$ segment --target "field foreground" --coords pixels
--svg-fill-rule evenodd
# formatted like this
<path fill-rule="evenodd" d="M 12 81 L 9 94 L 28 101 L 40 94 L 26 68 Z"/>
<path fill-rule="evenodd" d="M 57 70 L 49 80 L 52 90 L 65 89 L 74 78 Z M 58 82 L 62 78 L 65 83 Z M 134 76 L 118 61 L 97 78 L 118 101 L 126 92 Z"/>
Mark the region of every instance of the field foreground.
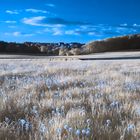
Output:
<path fill-rule="evenodd" d="M 56 61 L 50 62 L 43 59 L 41 60 L 32 60 L 28 61 L 22 60 L 0 60 L 0 140 L 81 140 L 140 140 L 140 61 L 82 61 L 78 60 L 68 61 Z"/>

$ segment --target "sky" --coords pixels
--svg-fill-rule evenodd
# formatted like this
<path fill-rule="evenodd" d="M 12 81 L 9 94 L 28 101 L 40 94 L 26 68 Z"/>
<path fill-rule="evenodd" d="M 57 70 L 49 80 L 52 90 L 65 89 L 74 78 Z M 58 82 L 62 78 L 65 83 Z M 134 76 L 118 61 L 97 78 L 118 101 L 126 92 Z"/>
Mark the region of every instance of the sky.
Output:
<path fill-rule="evenodd" d="M 35 42 L 78 42 L 85 43 L 94 40 L 99 40 L 107 38 L 116 36 L 120 36 L 130 34 L 135 34 L 140 33 L 140 9 L 139 11 L 140 4 L 140 0 L 0 0 L 0 40 L 11 42 L 24 42 L 28 41 Z"/>

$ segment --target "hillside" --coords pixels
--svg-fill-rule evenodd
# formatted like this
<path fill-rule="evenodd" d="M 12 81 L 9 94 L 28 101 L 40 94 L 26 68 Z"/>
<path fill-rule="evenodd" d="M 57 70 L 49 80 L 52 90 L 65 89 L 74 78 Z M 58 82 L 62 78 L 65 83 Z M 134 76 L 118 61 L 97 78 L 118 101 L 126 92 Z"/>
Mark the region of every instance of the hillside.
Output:
<path fill-rule="evenodd" d="M 140 49 L 140 34 L 136 34 L 138 35 L 131 35 L 118 37 L 110 38 L 98 41 L 94 41 L 87 44 L 76 43 L 62 43 L 64 42 L 56 43 L 41 43 L 29 42 L 21 43 L 9 42 L 11 43 L 1 41 L 0 44 L 0 53 L 6 53 L 22 54 L 39 54 L 49 56 L 63 56 L 82 55 L 95 53 L 106 52 L 122 51 L 135 50 Z"/>
<path fill-rule="evenodd" d="M 86 54 L 96 53 L 105 52 L 120 51 L 131 50 L 135 50 L 140 49 L 140 34 L 136 34 L 138 35 L 131 35 L 118 37 L 105 39 L 105 40 L 98 41 L 94 41 L 87 44 L 82 47 L 81 53 Z"/>
<path fill-rule="evenodd" d="M 0 53 L 13 54 L 19 54 L 42 55 L 50 56 L 50 55 L 52 56 L 67 55 L 68 52 L 71 51 L 71 55 L 75 55 L 75 50 L 79 48 L 85 44 L 78 43 L 76 42 L 66 43 L 62 42 L 56 43 L 48 43 L 32 42 L 17 43 L 15 42 L 8 42 L 0 41 Z"/>

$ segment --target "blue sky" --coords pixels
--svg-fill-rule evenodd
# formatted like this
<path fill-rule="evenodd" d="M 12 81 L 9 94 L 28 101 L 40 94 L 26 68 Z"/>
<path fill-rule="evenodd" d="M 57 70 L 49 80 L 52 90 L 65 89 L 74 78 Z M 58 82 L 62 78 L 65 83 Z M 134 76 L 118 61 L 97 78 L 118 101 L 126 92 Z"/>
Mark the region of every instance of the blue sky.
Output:
<path fill-rule="evenodd" d="M 140 9 L 139 11 L 140 4 L 140 0 L 0 0 L 0 40 L 8 41 L 21 42 L 27 41 L 44 42 L 62 42 L 60 41 L 67 42 L 88 42 L 92 40 L 97 40 L 106 38 L 111 37 L 123 35 L 130 34 L 140 33 Z"/>

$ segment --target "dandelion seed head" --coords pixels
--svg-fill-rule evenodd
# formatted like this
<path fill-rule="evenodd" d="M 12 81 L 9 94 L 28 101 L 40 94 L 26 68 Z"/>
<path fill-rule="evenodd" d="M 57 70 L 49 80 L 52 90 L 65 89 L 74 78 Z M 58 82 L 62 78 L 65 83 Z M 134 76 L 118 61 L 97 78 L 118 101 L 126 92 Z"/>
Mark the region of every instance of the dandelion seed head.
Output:
<path fill-rule="evenodd" d="M 90 130 L 88 128 L 86 131 L 86 136 L 89 136 L 90 134 Z"/>
<path fill-rule="evenodd" d="M 45 125 L 46 124 L 40 123 L 39 129 L 41 133 L 46 133 L 47 131 L 47 129 Z"/>
<path fill-rule="evenodd" d="M 112 122 L 110 122 L 112 121 L 108 119 L 107 121 L 106 119 L 106 125 L 109 126 L 110 126 Z"/>
<path fill-rule="evenodd" d="M 133 124 L 128 124 L 127 131 L 128 132 L 133 132 L 135 128 L 135 125 Z"/>
<path fill-rule="evenodd" d="M 87 119 L 86 121 L 89 126 L 91 123 L 91 119 Z"/>
<path fill-rule="evenodd" d="M 68 130 L 69 127 L 66 123 L 64 126 L 64 129 Z"/>
<path fill-rule="evenodd" d="M 10 119 L 7 117 L 5 117 L 5 122 L 8 123 L 10 122 Z"/>
<path fill-rule="evenodd" d="M 24 119 L 19 119 L 19 123 L 22 127 L 26 124 L 26 120 Z"/>
<path fill-rule="evenodd" d="M 57 128 L 56 131 L 56 132 L 59 136 L 60 134 L 61 136 L 62 130 L 61 128 Z"/>
<path fill-rule="evenodd" d="M 78 137 L 81 133 L 81 132 L 78 128 L 75 133 Z"/>
<path fill-rule="evenodd" d="M 74 130 L 73 129 L 72 127 L 69 127 L 68 130 L 70 133 Z"/>
<path fill-rule="evenodd" d="M 82 129 L 82 134 L 85 135 L 86 134 L 86 130 L 84 129 Z"/>

